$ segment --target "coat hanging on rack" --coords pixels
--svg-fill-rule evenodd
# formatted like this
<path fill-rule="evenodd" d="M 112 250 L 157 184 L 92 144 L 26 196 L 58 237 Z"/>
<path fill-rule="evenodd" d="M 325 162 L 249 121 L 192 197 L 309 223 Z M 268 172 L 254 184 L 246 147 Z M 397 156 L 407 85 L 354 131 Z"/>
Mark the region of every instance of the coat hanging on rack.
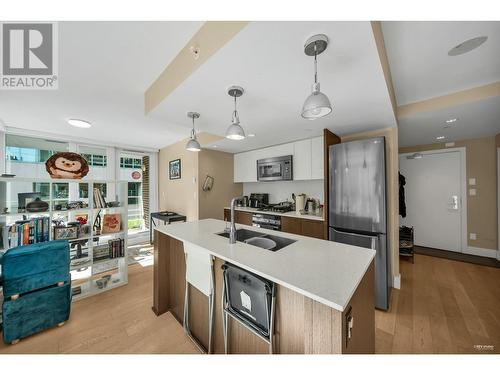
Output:
<path fill-rule="evenodd" d="M 406 179 L 402 174 L 398 172 L 399 176 L 399 213 L 403 218 L 406 217 L 406 213 L 405 194 L 405 189 Z"/>

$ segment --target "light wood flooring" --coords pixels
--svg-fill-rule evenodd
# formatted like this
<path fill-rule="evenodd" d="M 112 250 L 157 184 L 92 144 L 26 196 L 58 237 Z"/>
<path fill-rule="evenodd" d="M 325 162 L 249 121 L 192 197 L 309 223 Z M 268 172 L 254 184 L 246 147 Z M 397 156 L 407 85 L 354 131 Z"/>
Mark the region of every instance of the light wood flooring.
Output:
<path fill-rule="evenodd" d="M 70 319 L 64 326 L 51 329 L 21 340 L 17 345 L 5 345 L 0 338 L 0 354 L 27 353 L 159 353 L 179 354 L 184 353 L 200 353 L 190 340 L 184 335 L 183 328 L 169 312 L 158 317 L 151 311 L 152 301 L 152 267 L 142 267 L 139 263 L 129 267 L 129 284 L 73 303 Z"/>
<path fill-rule="evenodd" d="M 402 258 L 400 265 L 402 276 L 402 289 L 393 291 L 390 312 L 376 311 L 376 353 L 500 353 L 500 269 L 471 264 L 417 254 L 414 265 Z M 129 267 L 129 285 L 76 302 L 72 306 L 71 318 L 63 327 L 51 329 L 22 340 L 16 345 L 5 345 L 0 341 L 0 354 L 19 353 L 198 353 L 197 349 L 184 334 L 181 325 L 168 313 L 156 318 L 151 310 L 152 300 L 152 267 L 143 267 L 137 264 Z M 475 349 L 474 345 L 484 345 Z"/>
<path fill-rule="evenodd" d="M 376 311 L 376 353 L 500 353 L 500 269 L 429 256 L 416 254 L 414 265 L 406 259 L 400 260 L 400 271 L 402 275 L 402 290 L 393 290 L 390 312 Z"/>

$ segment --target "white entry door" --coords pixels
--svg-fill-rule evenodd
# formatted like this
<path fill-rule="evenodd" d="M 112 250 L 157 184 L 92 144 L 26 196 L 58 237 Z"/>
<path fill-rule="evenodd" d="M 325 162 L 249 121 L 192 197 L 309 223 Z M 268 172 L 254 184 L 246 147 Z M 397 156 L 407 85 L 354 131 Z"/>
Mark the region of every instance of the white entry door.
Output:
<path fill-rule="evenodd" d="M 421 158 L 408 159 L 406 155 L 400 155 L 400 172 L 406 179 L 405 191 L 407 216 L 401 220 L 401 225 L 413 226 L 415 233 L 415 245 L 458 252 L 462 252 L 462 178 L 461 155 L 459 151 L 439 152 L 431 153 L 423 153 Z"/>

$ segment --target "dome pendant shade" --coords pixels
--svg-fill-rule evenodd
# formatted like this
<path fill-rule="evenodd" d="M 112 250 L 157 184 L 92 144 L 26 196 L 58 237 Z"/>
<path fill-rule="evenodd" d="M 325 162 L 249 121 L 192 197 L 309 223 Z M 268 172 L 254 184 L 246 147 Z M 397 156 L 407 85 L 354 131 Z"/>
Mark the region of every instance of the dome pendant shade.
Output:
<path fill-rule="evenodd" d="M 240 122 L 233 122 L 227 129 L 225 137 L 232 140 L 241 140 L 245 138 L 245 134 L 244 130 L 239 123 Z"/>
<path fill-rule="evenodd" d="M 321 93 L 319 89 L 319 83 L 313 85 L 313 90 L 304 103 L 301 114 L 303 118 L 307 119 L 312 120 L 326 116 L 332 112 L 332 107 L 330 102 L 328 98 L 325 94 Z"/>
<path fill-rule="evenodd" d="M 187 116 L 192 119 L 193 123 L 193 127 L 191 131 L 191 134 L 190 139 L 187 143 L 185 148 L 187 149 L 185 150 L 196 152 L 200 152 L 201 150 L 201 146 L 197 140 L 194 124 L 194 120 L 200 117 L 200 114 L 195 112 L 188 112 Z"/>

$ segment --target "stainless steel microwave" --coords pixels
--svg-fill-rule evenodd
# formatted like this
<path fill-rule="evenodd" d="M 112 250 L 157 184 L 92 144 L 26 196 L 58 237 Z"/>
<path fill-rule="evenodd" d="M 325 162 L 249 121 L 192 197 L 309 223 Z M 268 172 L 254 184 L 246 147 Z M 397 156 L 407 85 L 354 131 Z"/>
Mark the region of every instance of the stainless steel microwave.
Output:
<path fill-rule="evenodd" d="M 258 160 L 257 163 L 257 177 L 258 181 L 270 181 L 293 180 L 293 170 L 292 155 L 287 156 L 277 157 Z"/>

